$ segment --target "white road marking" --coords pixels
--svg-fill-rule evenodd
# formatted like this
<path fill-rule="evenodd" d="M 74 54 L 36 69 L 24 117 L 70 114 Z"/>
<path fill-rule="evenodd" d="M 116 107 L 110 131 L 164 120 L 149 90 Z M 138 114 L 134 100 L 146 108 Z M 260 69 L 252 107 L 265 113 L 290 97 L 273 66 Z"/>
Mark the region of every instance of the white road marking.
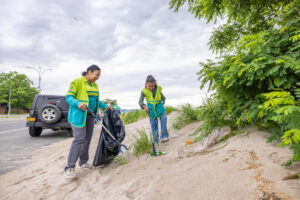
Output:
<path fill-rule="evenodd" d="M 0 134 L 5 133 L 16 131 L 28 129 L 29 128 L 22 128 L 20 129 L 15 129 L 6 131 L 0 132 Z"/>

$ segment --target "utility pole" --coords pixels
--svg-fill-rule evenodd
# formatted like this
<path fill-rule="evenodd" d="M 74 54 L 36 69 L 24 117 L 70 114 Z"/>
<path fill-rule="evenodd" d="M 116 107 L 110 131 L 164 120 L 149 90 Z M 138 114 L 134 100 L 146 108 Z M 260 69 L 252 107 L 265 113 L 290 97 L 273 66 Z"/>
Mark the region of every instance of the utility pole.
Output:
<path fill-rule="evenodd" d="M 35 70 L 38 74 L 39 76 L 39 81 L 38 90 L 40 95 L 42 90 L 41 87 L 41 79 L 43 74 L 47 71 L 53 70 L 51 68 L 45 69 L 43 70 L 40 66 L 37 68 L 26 66 L 26 68 Z"/>
<path fill-rule="evenodd" d="M 10 115 L 11 111 L 11 85 L 10 83 L 9 97 L 8 111 L 8 115 Z"/>

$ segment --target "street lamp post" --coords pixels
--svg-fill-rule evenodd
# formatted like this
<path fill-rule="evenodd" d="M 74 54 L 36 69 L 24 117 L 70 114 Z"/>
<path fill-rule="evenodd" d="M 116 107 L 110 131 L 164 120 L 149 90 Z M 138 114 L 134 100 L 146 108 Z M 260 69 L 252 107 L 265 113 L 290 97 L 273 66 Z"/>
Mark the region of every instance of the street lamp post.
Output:
<path fill-rule="evenodd" d="M 40 95 L 41 93 L 41 79 L 43 74 L 47 71 L 52 70 L 51 68 L 45 69 L 44 70 L 39 66 L 37 69 L 33 67 L 26 66 L 26 68 L 35 70 L 38 74 L 39 76 L 39 83 L 38 90 Z"/>
<path fill-rule="evenodd" d="M 11 113 L 11 85 L 10 83 L 9 97 L 8 111 L 8 115 L 12 114 Z"/>

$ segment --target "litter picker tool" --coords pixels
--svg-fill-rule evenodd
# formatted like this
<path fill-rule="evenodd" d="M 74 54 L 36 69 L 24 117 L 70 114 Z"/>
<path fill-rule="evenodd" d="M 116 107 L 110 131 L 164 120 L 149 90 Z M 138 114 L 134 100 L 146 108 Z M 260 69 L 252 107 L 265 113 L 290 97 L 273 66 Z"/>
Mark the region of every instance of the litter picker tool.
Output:
<path fill-rule="evenodd" d="M 119 150 L 122 154 L 123 153 L 122 146 L 127 152 L 128 150 L 128 149 L 125 145 L 120 143 L 112 134 L 103 124 L 97 115 L 91 111 L 91 110 L 87 105 L 86 107 L 88 111 L 89 111 L 99 124 L 101 124 L 104 129 L 108 134 L 119 146 Z"/>
<path fill-rule="evenodd" d="M 167 153 L 165 152 L 157 151 L 155 148 L 155 143 L 152 143 L 152 145 L 153 151 L 151 152 L 150 153 L 151 156 L 157 156 L 164 155 Z"/>

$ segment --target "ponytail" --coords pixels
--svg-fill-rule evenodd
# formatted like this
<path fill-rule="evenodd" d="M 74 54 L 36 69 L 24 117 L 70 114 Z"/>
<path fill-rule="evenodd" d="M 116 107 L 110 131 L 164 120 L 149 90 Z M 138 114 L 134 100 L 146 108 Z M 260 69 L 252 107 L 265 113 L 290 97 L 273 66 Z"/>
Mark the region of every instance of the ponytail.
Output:
<path fill-rule="evenodd" d="M 83 75 L 81 76 L 86 76 L 89 71 L 94 72 L 96 70 L 102 71 L 101 70 L 97 65 L 92 65 L 88 67 L 87 70 L 81 73 Z"/>
<path fill-rule="evenodd" d="M 81 73 L 83 75 L 81 76 L 86 76 L 87 72 L 85 71 Z"/>

